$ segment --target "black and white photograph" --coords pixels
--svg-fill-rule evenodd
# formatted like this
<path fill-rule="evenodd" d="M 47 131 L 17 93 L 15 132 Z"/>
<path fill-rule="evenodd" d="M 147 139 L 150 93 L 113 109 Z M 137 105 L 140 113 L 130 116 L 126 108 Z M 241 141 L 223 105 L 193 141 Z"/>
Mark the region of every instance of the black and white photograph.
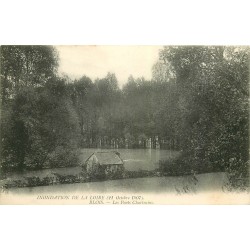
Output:
<path fill-rule="evenodd" d="M 249 189 L 249 106 L 250 62 L 249 3 L 244 0 L 233 1 L 163 0 L 146 1 L 84 0 L 61 1 L 1 0 L 0 31 L 0 221 L 1 249 L 9 250 L 16 249 L 68 249 L 167 249 L 176 250 L 247 249 L 249 244 L 248 235 L 250 194 Z"/>
<path fill-rule="evenodd" d="M 1 89 L 1 137 L 0 204 L 106 204 L 110 205 L 183 204 L 249 204 L 249 74 L 250 46 L 175 45 L 132 45 L 128 46 L 120 45 L 77 45 L 2 45 L 0 49 Z"/>

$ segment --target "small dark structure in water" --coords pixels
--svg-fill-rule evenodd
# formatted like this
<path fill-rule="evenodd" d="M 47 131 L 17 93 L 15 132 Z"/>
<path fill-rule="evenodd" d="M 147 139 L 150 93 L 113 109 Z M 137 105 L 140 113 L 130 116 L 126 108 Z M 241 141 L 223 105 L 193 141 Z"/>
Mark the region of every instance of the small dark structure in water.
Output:
<path fill-rule="evenodd" d="M 87 172 L 89 175 L 95 178 L 106 178 L 106 177 L 110 178 L 114 178 L 122 177 L 122 175 L 124 171 L 124 163 L 120 156 L 119 152 L 115 152 L 109 151 L 111 152 L 96 152 L 91 155 L 86 161 L 83 167 Z"/>

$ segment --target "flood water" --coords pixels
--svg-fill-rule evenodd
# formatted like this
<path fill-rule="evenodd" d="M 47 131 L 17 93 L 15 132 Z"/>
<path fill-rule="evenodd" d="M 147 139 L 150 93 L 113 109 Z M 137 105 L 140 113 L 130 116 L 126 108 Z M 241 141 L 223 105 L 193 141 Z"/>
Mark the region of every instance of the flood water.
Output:
<path fill-rule="evenodd" d="M 82 193 L 86 192 L 101 193 L 110 193 L 114 192 L 135 193 L 174 193 L 183 192 L 184 187 L 188 187 L 190 193 L 196 193 L 210 191 L 215 190 L 222 191 L 222 188 L 228 180 L 225 173 L 209 173 L 205 174 L 201 174 L 197 175 L 198 183 L 193 183 L 190 176 L 170 177 L 152 177 L 132 179 L 111 180 L 99 182 L 80 183 L 70 184 L 62 184 L 50 186 L 29 187 L 21 188 L 14 188 L 7 191 L 10 194 L 16 194 L 20 195 L 25 194 L 31 195 L 46 194 L 63 194 Z"/>
<path fill-rule="evenodd" d="M 82 149 L 81 152 L 80 158 L 81 162 L 85 162 L 90 155 L 95 152 L 116 151 L 120 153 L 120 157 L 123 159 L 124 163 L 125 169 L 130 170 L 153 170 L 159 166 L 159 161 L 163 161 L 168 159 L 177 157 L 179 153 L 178 151 L 167 150 L 153 149 L 105 149 L 89 148 L 85 148 L 87 149 Z"/>
<path fill-rule="evenodd" d="M 203 174 L 197 175 L 198 182 L 193 184 L 190 178 L 193 176 L 167 177 L 156 177 L 132 179 L 110 180 L 106 181 L 85 183 L 65 184 L 47 186 L 20 188 L 14 188 L 9 190 L 8 193 L 19 194 L 32 194 L 64 193 L 87 192 L 114 192 L 137 193 L 145 192 L 152 193 L 160 193 L 171 192 L 175 193 L 182 192 L 183 188 L 188 187 L 193 192 L 216 190 L 222 190 L 222 186 L 228 181 L 225 173 L 209 173 L 207 174 Z M 141 169 L 146 170 L 153 170 L 159 166 L 159 161 L 177 157 L 180 152 L 167 150 L 147 149 L 119 149 L 118 151 L 125 164 L 125 168 L 128 170 L 137 170 Z M 82 149 L 81 151 L 80 158 L 81 162 L 85 162 L 88 157 L 93 153 L 97 151 L 115 151 L 112 149 L 96 149 Z"/>
<path fill-rule="evenodd" d="M 168 159 L 177 157 L 179 153 L 178 151 L 163 150 L 155 149 L 105 149 L 89 148 L 80 150 L 79 160 L 81 165 L 95 152 L 100 152 L 115 151 L 120 153 L 120 156 L 124 162 L 125 169 L 133 171 L 142 170 L 153 170 L 159 167 L 159 161 L 163 161 Z M 51 169 L 43 169 L 41 170 L 31 171 L 27 173 L 21 174 L 23 173 L 12 173 L 7 176 L 10 178 L 16 178 L 16 179 L 24 177 L 24 176 L 45 175 L 51 172 Z M 75 171 L 75 169 L 81 167 L 80 167 L 65 169 L 67 168 L 63 168 L 59 170 Z M 52 172 L 59 171 L 55 167 Z M 1 185 L 1 180 L 0 183 Z"/>

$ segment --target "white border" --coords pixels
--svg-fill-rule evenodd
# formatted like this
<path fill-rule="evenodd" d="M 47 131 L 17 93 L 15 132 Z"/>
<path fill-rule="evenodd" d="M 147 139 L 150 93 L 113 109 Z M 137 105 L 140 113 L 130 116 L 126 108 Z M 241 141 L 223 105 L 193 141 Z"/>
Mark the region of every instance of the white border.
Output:
<path fill-rule="evenodd" d="M 246 1 L 192 1 L 157 1 L 117 1 L 113 0 L 99 1 L 94 0 L 88 1 L 33 1 L 29 0 L 17 1 L 1 1 L 0 30 L 0 44 L 111 44 L 153 45 L 172 44 L 202 44 L 245 45 L 250 44 L 249 19 L 249 9 Z M 227 249 L 245 249 L 249 243 L 248 239 L 249 215 L 247 206 L 146 206 L 134 207 L 52 206 L 47 207 L 39 206 L 35 207 L 19 206 L 1 206 L 0 211 L 0 232 L 1 238 L 0 247 L 5 250 L 12 249 L 112 249 Z"/>
<path fill-rule="evenodd" d="M 216 44 L 231 45 L 233 44 L 244 45 L 250 44 L 249 19 L 249 8 L 247 0 L 230 1 L 207 0 L 203 1 L 195 0 L 174 0 L 170 1 L 166 0 L 159 0 L 141 1 L 129 0 L 123 1 L 109 0 L 103 1 L 99 0 L 83 1 L 85 0 L 57 1 L 45 0 L 41 1 L 23 0 L 24 1 L 12 0 L 1 1 L 1 13 L 0 17 L 1 29 L 1 44 L 50 44 L 57 45 L 66 44 L 70 45 L 77 44 L 88 44 L 93 45 L 98 44 L 121 45 L 125 44 L 140 45 L 187 44 Z"/>

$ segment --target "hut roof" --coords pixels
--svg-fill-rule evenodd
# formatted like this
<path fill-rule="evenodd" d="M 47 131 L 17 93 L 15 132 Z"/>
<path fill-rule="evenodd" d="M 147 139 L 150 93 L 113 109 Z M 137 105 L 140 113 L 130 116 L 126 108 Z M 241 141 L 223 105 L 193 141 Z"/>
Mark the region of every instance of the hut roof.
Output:
<path fill-rule="evenodd" d="M 111 152 L 96 152 L 95 151 L 94 156 L 95 154 L 98 160 L 101 165 L 121 165 L 123 164 L 123 160 L 120 158 L 119 153 L 110 151 Z"/>

